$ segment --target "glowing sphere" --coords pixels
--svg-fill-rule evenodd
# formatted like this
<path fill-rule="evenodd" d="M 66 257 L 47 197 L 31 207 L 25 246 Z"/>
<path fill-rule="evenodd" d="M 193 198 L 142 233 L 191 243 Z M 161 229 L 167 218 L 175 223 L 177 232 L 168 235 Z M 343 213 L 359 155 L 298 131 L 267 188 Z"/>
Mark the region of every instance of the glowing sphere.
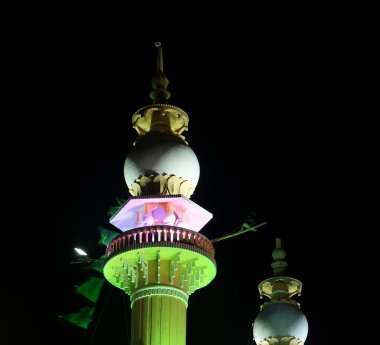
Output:
<path fill-rule="evenodd" d="M 275 303 L 265 306 L 257 316 L 254 323 L 253 332 L 255 341 L 258 345 L 263 340 L 272 337 L 292 337 L 305 341 L 307 337 L 308 329 L 308 323 L 306 318 L 302 311 L 295 305 L 288 303 Z"/>
<path fill-rule="evenodd" d="M 125 161 L 124 168 L 124 177 L 129 188 L 136 179 L 143 175 L 148 176 L 152 174 L 162 174 L 175 175 L 189 181 L 194 188 L 198 183 L 200 172 L 199 162 L 193 150 L 180 139 L 174 135 L 163 133 L 149 132 L 139 140 L 129 153 Z"/>

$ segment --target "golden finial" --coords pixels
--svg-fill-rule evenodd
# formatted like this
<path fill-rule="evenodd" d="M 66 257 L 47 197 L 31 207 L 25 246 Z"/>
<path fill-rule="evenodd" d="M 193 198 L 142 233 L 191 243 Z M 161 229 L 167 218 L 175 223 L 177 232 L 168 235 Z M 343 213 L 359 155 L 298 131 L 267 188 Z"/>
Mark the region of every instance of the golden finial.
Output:
<path fill-rule="evenodd" d="M 154 104 L 166 104 L 171 95 L 171 93 L 167 89 L 169 82 L 163 71 L 163 54 L 161 42 L 156 42 L 155 45 L 157 49 L 157 68 L 156 73 L 152 80 L 152 85 L 153 89 L 150 93 L 150 97 Z"/>
<path fill-rule="evenodd" d="M 187 144 L 185 138 L 182 134 L 183 131 L 187 131 L 189 119 L 187 114 L 182 109 L 168 104 L 168 100 L 171 94 L 167 89 L 169 82 L 163 72 L 163 56 L 161 43 L 156 41 L 155 45 L 157 49 L 157 66 L 156 73 L 152 80 L 152 85 L 153 89 L 150 93 L 150 97 L 153 101 L 153 105 L 146 106 L 136 111 L 132 118 L 132 122 L 133 128 L 135 128 L 139 135 L 138 140 L 143 136 L 149 132 L 154 132 L 169 133 L 177 136 Z"/>
<path fill-rule="evenodd" d="M 272 300 L 279 300 L 284 299 L 289 300 L 292 296 L 296 294 L 300 295 L 302 287 L 302 283 L 298 280 L 294 278 L 287 276 L 285 270 L 288 264 L 285 260 L 286 256 L 286 252 L 282 247 L 282 242 L 280 238 L 276 238 L 276 246 L 272 253 L 273 261 L 271 265 L 273 269 L 274 275 L 270 278 L 265 280 L 259 284 L 259 290 L 261 298 L 264 295 L 268 297 Z"/>
<path fill-rule="evenodd" d="M 274 276 L 280 276 L 285 274 L 285 269 L 288 265 L 288 264 L 285 260 L 286 254 L 285 250 L 282 247 L 282 243 L 280 238 L 276 238 L 276 248 L 273 250 L 272 255 L 274 261 L 271 265 L 271 268 L 272 266 L 274 272 Z"/>

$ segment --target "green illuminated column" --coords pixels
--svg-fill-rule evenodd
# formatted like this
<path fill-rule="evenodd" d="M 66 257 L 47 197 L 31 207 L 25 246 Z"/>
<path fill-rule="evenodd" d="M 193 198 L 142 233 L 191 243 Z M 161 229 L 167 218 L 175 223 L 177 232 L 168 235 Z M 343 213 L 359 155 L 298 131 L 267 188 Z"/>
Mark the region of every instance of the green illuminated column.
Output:
<path fill-rule="evenodd" d="M 149 291 L 151 294 L 134 302 L 132 308 L 132 334 L 133 344 L 148 344 L 185 345 L 186 341 L 186 302 L 170 295 L 154 295 L 154 291 Z"/>
<path fill-rule="evenodd" d="M 108 261 L 105 266 L 104 274 L 108 281 L 130 295 L 132 314 L 132 323 L 131 327 L 132 339 L 131 345 L 186 345 L 186 312 L 189 296 L 196 290 L 209 284 L 216 275 L 216 265 L 213 258 L 214 254 L 211 242 L 204 236 L 194 231 L 177 227 L 157 226 L 151 226 L 129 230 L 113 239 L 107 249 Z M 173 196 L 170 200 L 183 199 Z"/>

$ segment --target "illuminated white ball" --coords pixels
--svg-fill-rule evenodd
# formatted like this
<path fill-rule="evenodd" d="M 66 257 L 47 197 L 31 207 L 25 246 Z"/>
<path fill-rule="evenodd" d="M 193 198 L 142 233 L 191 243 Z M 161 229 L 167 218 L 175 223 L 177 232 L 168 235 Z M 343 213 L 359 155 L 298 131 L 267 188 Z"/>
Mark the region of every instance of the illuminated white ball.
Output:
<path fill-rule="evenodd" d="M 306 318 L 302 311 L 295 305 L 288 303 L 273 303 L 264 307 L 257 316 L 254 323 L 253 333 L 256 344 L 258 344 L 263 340 L 272 337 L 293 337 L 301 340 L 305 342 L 308 332 L 308 323 Z"/>
<path fill-rule="evenodd" d="M 195 189 L 198 182 L 200 173 L 199 163 L 194 151 L 179 138 L 173 135 L 164 133 L 149 132 L 139 140 L 127 155 L 124 166 L 124 177 L 129 188 L 135 180 L 143 175 L 148 176 L 152 174 L 162 174 L 175 175 L 189 181 Z"/>

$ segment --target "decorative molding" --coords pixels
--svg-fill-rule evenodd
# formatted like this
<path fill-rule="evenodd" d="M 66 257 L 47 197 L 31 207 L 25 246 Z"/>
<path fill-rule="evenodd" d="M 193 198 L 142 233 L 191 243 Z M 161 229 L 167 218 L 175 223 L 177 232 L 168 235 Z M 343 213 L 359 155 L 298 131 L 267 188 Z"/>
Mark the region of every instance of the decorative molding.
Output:
<path fill-rule="evenodd" d="M 188 198 L 192 195 L 195 189 L 189 181 L 175 175 L 171 174 L 171 175 L 163 173 L 164 174 L 152 174 L 148 176 L 144 175 L 139 176 L 132 184 L 129 189 L 130 194 L 134 196 L 147 195 L 158 195 L 156 194 L 165 195 L 182 195 Z"/>
<path fill-rule="evenodd" d="M 159 285 L 161 286 L 151 286 L 144 288 L 142 288 L 133 293 L 130 297 L 131 305 L 131 309 L 132 307 L 134 302 L 139 299 L 155 296 L 166 296 L 180 299 L 181 300 L 185 303 L 187 309 L 188 304 L 188 300 L 189 296 L 184 292 L 181 290 L 174 287 L 168 286 L 163 286 Z"/>
<path fill-rule="evenodd" d="M 261 282 L 258 287 L 260 296 L 261 299 L 264 296 L 275 299 L 276 297 L 275 292 L 278 286 L 286 286 L 287 291 L 285 294 L 288 299 L 295 295 L 301 296 L 302 288 L 302 283 L 297 279 L 291 277 L 285 276 L 275 276 Z M 284 290 L 283 288 L 280 290 Z M 278 295 L 281 296 L 281 294 Z"/>
<path fill-rule="evenodd" d="M 169 132 L 183 140 L 187 144 L 183 135 L 181 135 L 183 131 L 187 131 L 188 129 L 189 118 L 185 111 L 177 107 L 166 104 L 152 104 L 139 109 L 132 117 L 132 127 L 138 132 L 139 136 L 137 140 L 150 131 L 163 132 Z"/>
<path fill-rule="evenodd" d="M 214 262 L 215 250 L 210 240 L 200 233 L 190 230 L 173 226 L 172 227 L 162 226 L 151 226 L 147 227 L 143 227 L 128 231 L 121 234 L 114 238 L 109 244 L 106 250 L 106 254 L 110 258 L 120 253 L 141 248 L 154 247 L 170 247 L 186 249 L 197 252 L 208 257 Z"/>
<path fill-rule="evenodd" d="M 275 304 L 290 304 L 295 306 L 296 307 L 300 308 L 300 303 L 291 299 L 287 297 L 286 298 L 278 299 L 271 299 L 270 301 L 266 302 L 260 306 L 260 310 L 262 310 L 268 306 Z"/>
<path fill-rule="evenodd" d="M 170 261 L 170 284 L 173 284 L 174 280 L 175 277 L 181 261 L 181 254 L 179 253 L 171 260 Z"/>
<path fill-rule="evenodd" d="M 261 341 L 259 344 L 260 345 L 304 345 L 304 342 L 296 338 L 292 337 L 272 337 Z"/>

